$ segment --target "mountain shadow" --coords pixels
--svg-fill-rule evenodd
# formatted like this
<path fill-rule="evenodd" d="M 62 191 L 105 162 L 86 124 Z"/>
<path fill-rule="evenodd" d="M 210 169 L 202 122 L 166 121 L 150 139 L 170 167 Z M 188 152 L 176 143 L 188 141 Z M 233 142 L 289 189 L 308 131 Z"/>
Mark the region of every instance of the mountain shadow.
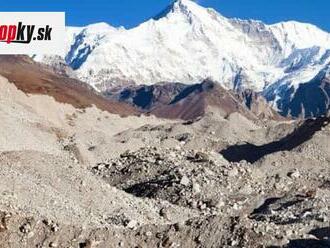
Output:
<path fill-rule="evenodd" d="M 317 131 L 319 131 L 324 127 L 330 122 L 330 117 L 322 117 L 315 119 L 309 119 L 307 120 L 293 132 L 280 140 L 263 145 L 259 146 L 249 143 L 241 145 L 237 145 L 231 146 L 219 152 L 224 156 L 224 158 L 231 162 L 238 162 L 244 160 L 253 163 L 257 161 L 261 158 L 267 155 L 281 151 L 290 151 L 295 148 L 307 141 L 311 139 Z"/>
<path fill-rule="evenodd" d="M 145 85 L 129 86 L 123 89 L 112 89 L 103 93 L 108 99 L 130 104 L 145 113 L 154 115 L 161 118 L 189 120 L 195 120 L 205 115 L 209 108 L 216 109 L 218 113 L 225 117 L 235 112 L 237 112 L 249 119 L 254 120 L 258 119 L 259 113 L 264 113 L 265 118 L 278 119 L 279 115 L 277 113 L 269 112 L 267 107 L 260 109 L 257 104 L 253 105 L 250 109 L 245 105 L 245 95 L 239 95 L 233 91 L 227 90 L 217 83 L 209 79 L 206 79 L 200 83 L 191 85 L 187 85 L 180 83 L 165 82 L 153 85 Z M 251 101 L 257 100 L 256 99 L 251 97 Z"/>
<path fill-rule="evenodd" d="M 318 239 L 302 239 L 290 240 L 288 244 L 283 247 L 286 248 L 329 248 L 330 246 L 330 241 L 328 237 L 330 233 L 330 227 L 325 227 L 327 228 L 318 228 L 311 231 L 308 233 L 313 235 Z M 281 248 L 277 246 L 270 246 L 272 247 L 267 247 L 270 248 Z"/>

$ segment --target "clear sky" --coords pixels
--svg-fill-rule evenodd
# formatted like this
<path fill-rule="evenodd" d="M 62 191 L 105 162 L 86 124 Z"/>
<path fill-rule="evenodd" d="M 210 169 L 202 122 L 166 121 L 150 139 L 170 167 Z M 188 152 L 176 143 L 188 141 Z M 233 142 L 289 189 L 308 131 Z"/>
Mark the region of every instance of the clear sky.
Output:
<path fill-rule="evenodd" d="M 67 25 L 74 26 L 81 26 L 97 22 L 106 22 L 114 26 L 124 26 L 128 28 L 135 26 L 144 21 L 157 14 L 173 1 L 171 0 L 12 0 L 6 1 L 2 0 L 0 11 L 65 11 L 67 14 Z M 197 0 L 201 5 L 214 8 L 223 15 L 229 17 L 238 17 L 244 19 L 256 19 L 261 20 L 267 23 L 273 23 L 288 20 L 294 20 L 312 23 L 330 32 L 330 0 Z"/>

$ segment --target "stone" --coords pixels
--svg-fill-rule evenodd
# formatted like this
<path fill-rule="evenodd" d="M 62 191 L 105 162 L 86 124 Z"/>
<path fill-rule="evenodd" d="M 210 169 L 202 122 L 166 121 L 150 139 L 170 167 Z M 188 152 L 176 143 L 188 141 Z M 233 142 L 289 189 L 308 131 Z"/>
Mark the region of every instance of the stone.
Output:
<path fill-rule="evenodd" d="M 293 170 L 295 171 L 292 171 L 287 174 L 288 176 L 289 177 L 293 179 L 296 179 L 300 177 L 300 172 L 297 170 Z"/>
<path fill-rule="evenodd" d="M 167 219 L 168 217 L 168 212 L 166 208 L 162 208 L 160 211 L 160 215 L 164 218 Z"/>
<path fill-rule="evenodd" d="M 50 242 L 49 247 L 55 247 L 53 248 L 58 247 L 58 244 L 54 242 Z"/>
<path fill-rule="evenodd" d="M 221 200 L 216 204 L 216 208 L 219 209 L 220 209 L 225 206 L 225 202 Z"/>
<path fill-rule="evenodd" d="M 198 194 L 199 193 L 201 192 L 200 185 L 197 183 L 193 183 L 193 189 L 194 193 Z"/>
<path fill-rule="evenodd" d="M 127 224 L 127 226 L 126 227 L 130 229 L 135 229 L 137 225 L 138 224 L 136 220 L 130 220 Z"/>
<path fill-rule="evenodd" d="M 228 176 L 230 177 L 234 177 L 238 175 L 238 171 L 237 168 L 234 168 L 228 171 Z"/>
<path fill-rule="evenodd" d="M 23 224 L 20 228 L 20 231 L 25 234 L 29 233 L 31 230 L 31 225 L 28 223 Z"/>
<path fill-rule="evenodd" d="M 180 184 L 185 186 L 189 186 L 190 182 L 189 178 L 188 177 L 184 175 L 181 179 L 180 182 Z"/>
<path fill-rule="evenodd" d="M 51 227 L 51 230 L 54 232 L 58 232 L 59 230 L 59 226 L 57 225 L 59 224 L 53 223 Z"/>

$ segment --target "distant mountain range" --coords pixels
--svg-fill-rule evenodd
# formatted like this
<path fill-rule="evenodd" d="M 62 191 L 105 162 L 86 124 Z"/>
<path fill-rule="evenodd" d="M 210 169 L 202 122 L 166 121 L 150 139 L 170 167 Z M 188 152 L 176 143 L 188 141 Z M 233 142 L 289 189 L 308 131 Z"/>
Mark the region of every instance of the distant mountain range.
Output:
<path fill-rule="evenodd" d="M 146 22 L 132 29 L 115 28 L 103 23 L 95 24 L 80 28 L 72 27 L 67 27 L 67 46 L 65 58 L 55 57 L 36 56 L 35 60 L 55 66 L 62 63 L 71 67 L 73 75 L 86 82 L 99 91 L 104 92 L 114 88 L 136 85 L 151 85 L 161 82 L 179 82 L 184 84 L 195 85 L 200 83 L 207 79 L 218 83 L 225 89 L 240 92 L 249 89 L 263 95 L 278 112 L 285 116 L 302 117 L 312 117 L 324 115 L 330 109 L 330 72 L 330 34 L 321 30 L 315 26 L 292 21 L 269 25 L 252 20 L 228 19 L 212 9 L 206 9 L 189 0 L 177 0 L 162 12 Z"/>
<path fill-rule="evenodd" d="M 233 114 L 238 113 L 255 122 L 266 120 L 282 120 L 283 118 L 267 104 L 266 100 L 261 96 L 248 90 L 237 92 L 225 89 L 219 84 L 209 80 L 205 80 L 199 84 L 188 85 L 180 83 L 160 83 L 152 85 L 145 85 L 127 86 L 123 88 L 112 89 L 101 94 L 85 83 L 73 78 L 68 77 L 57 71 L 58 68 L 53 68 L 36 62 L 27 56 L 0 56 L 0 75 L 4 77 L 18 89 L 28 95 L 44 95 L 51 96 L 56 102 L 68 104 L 84 112 L 84 109 L 94 106 L 100 110 L 119 115 L 123 117 L 129 116 L 152 115 L 162 118 L 169 119 L 180 119 L 188 121 L 193 121 L 201 118 L 211 112 L 215 112 L 224 118 L 229 118 Z"/>

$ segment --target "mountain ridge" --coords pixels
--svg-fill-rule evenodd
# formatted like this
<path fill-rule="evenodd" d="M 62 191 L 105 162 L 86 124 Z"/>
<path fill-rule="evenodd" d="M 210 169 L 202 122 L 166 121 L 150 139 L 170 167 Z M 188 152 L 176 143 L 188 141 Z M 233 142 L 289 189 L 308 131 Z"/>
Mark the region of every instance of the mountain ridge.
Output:
<path fill-rule="evenodd" d="M 310 82 L 330 61 L 330 34 L 312 25 L 291 21 L 268 25 L 258 21 L 226 18 L 211 8 L 204 8 L 189 0 L 174 2 L 162 12 L 149 20 L 131 29 L 115 28 L 103 23 L 97 24 L 83 28 L 68 28 L 68 37 L 67 56 L 63 59 L 74 71 L 76 76 L 83 81 L 87 82 L 99 91 L 106 91 L 110 88 L 138 84 L 151 85 L 160 82 L 179 82 L 187 84 L 197 84 L 208 78 L 220 83 L 224 88 L 237 90 L 244 89 L 251 89 L 265 94 L 274 88 L 274 95 L 280 88 L 286 92 L 279 92 L 271 104 L 281 112 L 281 103 L 289 99 L 280 99 L 281 95 L 292 98 L 301 84 Z M 42 56 L 35 60 L 47 62 Z"/>
<path fill-rule="evenodd" d="M 203 116 L 210 111 L 215 111 L 225 118 L 235 113 L 238 113 L 253 121 L 268 120 L 285 120 L 268 105 L 266 101 L 261 95 L 249 90 L 242 91 L 238 93 L 230 90 L 226 90 L 218 83 L 208 79 L 198 84 L 188 85 L 177 83 L 171 83 L 165 82 L 153 85 L 147 85 L 129 86 L 119 90 L 106 92 L 105 96 L 111 100 L 127 103 L 139 109 L 143 112 L 163 118 L 193 120 Z"/>
<path fill-rule="evenodd" d="M 57 102 L 71 105 L 78 109 L 84 109 L 92 107 L 94 105 L 98 109 L 123 116 L 136 115 L 140 115 L 139 111 L 128 104 L 116 102 L 105 98 L 86 85 L 86 84 L 78 80 L 67 77 L 57 73 L 50 69 L 35 62 L 27 56 L 4 56 L 0 56 L 0 75 L 6 78 L 9 82 L 14 84 L 17 88 L 26 94 L 31 95 L 48 95 L 54 98 Z"/>

